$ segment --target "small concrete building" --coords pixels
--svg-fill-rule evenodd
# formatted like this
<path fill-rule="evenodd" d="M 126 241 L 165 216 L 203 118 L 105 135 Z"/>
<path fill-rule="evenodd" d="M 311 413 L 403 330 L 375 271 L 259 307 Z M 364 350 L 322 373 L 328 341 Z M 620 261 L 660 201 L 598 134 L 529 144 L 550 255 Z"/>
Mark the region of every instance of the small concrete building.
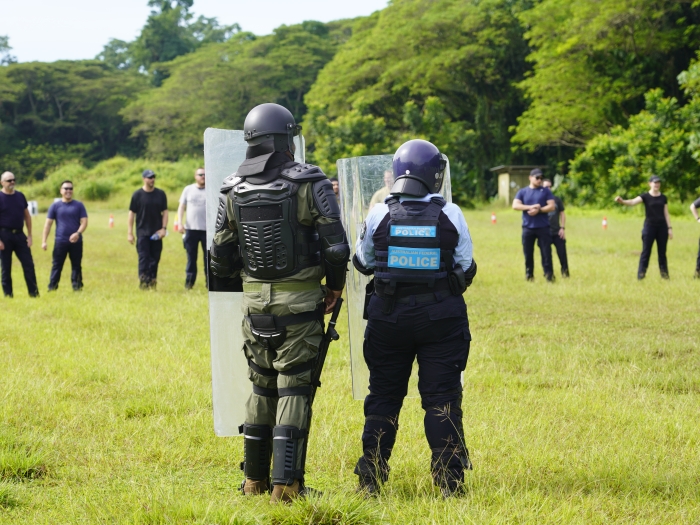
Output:
<path fill-rule="evenodd" d="M 529 172 L 537 167 L 544 171 L 548 166 L 528 165 L 521 165 L 519 166 L 498 166 L 490 169 L 490 171 L 498 175 L 498 197 L 505 205 L 510 206 L 518 190 L 529 185 Z"/>

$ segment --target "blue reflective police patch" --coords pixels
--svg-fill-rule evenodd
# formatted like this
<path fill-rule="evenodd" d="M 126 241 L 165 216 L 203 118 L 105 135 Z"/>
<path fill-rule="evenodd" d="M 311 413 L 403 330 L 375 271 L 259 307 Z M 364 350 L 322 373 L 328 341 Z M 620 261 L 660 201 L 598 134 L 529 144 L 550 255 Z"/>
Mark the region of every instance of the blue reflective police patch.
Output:
<path fill-rule="evenodd" d="M 389 246 L 388 257 L 388 267 L 410 269 L 433 270 L 439 270 L 440 248 L 413 248 Z"/>
<path fill-rule="evenodd" d="M 419 226 L 397 225 L 390 225 L 390 235 L 394 237 L 429 238 L 436 238 L 436 226 Z"/>

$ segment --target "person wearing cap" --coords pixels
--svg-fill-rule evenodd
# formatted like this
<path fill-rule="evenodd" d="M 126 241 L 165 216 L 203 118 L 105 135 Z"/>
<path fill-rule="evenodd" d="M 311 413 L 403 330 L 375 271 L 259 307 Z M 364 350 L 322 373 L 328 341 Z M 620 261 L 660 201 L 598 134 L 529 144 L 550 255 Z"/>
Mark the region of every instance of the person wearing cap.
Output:
<path fill-rule="evenodd" d="M 534 281 L 534 251 L 535 241 L 539 246 L 546 281 L 553 282 L 554 280 L 551 250 L 552 238 L 550 232 L 550 225 L 548 214 L 556 209 L 554 196 L 549 188 L 543 187 L 542 172 L 538 167 L 529 172 L 529 186 L 521 189 L 517 192 L 512 205 L 513 210 L 522 211 L 522 241 L 525 260 L 526 280 Z"/>
<path fill-rule="evenodd" d="M 477 273 L 471 237 L 464 215 L 457 205 L 448 202 L 440 195 L 447 162 L 436 146 L 428 141 L 417 139 L 402 144 L 393 156 L 392 171 L 395 181 L 384 202 L 378 203 L 369 211 L 357 239 L 353 265 L 359 273 L 375 276 L 368 291 L 365 315 L 367 321 L 364 344 L 364 358 L 369 370 L 369 392 L 364 402 L 365 423 L 361 438 L 363 453 L 355 465 L 359 492 L 375 496 L 389 477 L 389 463 L 398 433 L 400 412 L 407 392 L 413 361 L 418 363 L 418 388 L 424 413 L 423 427 L 431 455 L 430 468 L 432 480 L 445 497 L 460 495 L 464 489 L 464 472 L 472 469 L 463 426 L 461 373 L 465 370 L 469 356 L 471 336 L 464 294 Z"/>
<path fill-rule="evenodd" d="M 183 237 L 183 242 L 187 255 L 185 289 L 189 290 L 194 286 L 197 275 L 197 266 L 198 246 L 201 246 L 204 262 L 203 267 L 206 280 L 207 276 L 206 255 L 206 205 L 205 172 L 204 168 L 199 168 L 194 172 L 195 182 L 185 187 L 179 200 L 178 217 L 179 230 Z M 186 222 L 183 222 L 183 215 L 186 211 Z"/>
<path fill-rule="evenodd" d="M 634 206 L 644 202 L 645 212 L 645 220 L 642 232 L 643 247 L 639 262 L 637 276 L 640 281 L 645 278 L 654 242 L 657 244 L 658 260 L 661 277 L 669 280 L 666 252 L 667 242 L 673 238 L 667 197 L 660 192 L 661 180 L 657 175 L 652 175 L 649 179 L 650 191 L 627 201 L 620 196 L 615 197 L 615 202 L 628 206 Z"/>
<path fill-rule="evenodd" d="M 550 234 L 560 262 L 562 278 L 569 278 L 569 271 L 566 247 L 566 240 L 565 229 L 566 219 L 565 208 L 562 199 L 554 194 L 555 206 L 555 210 L 548 213 L 550 228 Z M 547 179 L 543 179 L 543 187 L 551 190 L 552 186 L 551 180 Z"/>
<path fill-rule="evenodd" d="M 700 223 L 700 217 L 698 214 L 698 208 L 700 208 L 700 198 L 697 198 L 690 206 L 690 210 L 696 221 L 696 222 Z M 700 279 L 700 247 L 699 249 L 696 262 L 696 267 L 694 275 L 694 279 Z"/>
<path fill-rule="evenodd" d="M 56 221 L 56 227 L 55 242 L 52 257 L 52 268 L 49 282 L 48 291 L 57 291 L 66 257 L 69 257 L 71 262 L 71 279 L 73 291 L 80 291 L 83 287 L 81 262 L 83 254 L 83 244 L 82 233 L 86 230 L 88 223 L 88 217 L 86 209 L 82 202 L 73 199 L 74 184 L 69 180 L 65 180 L 60 185 L 61 200 L 54 202 L 49 208 L 43 232 L 42 249 L 47 251 L 47 242 L 53 222 Z"/>
<path fill-rule="evenodd" d="M 39 297 L 33 260 L 30 249 L 32 245 L 32 223 L 26 198 L 21 192 L 15 190 L 16 178 L 11 172 L 7 171 L 0 176 L 1 189 L 0 194 L 0 253 L 1 279 L 4 297 L 13 298 L 13 288 L 11 275 L 12 253 L 16 254 L 22 266 L 28 291 L 30 297 Z M 25 222 L 27 227 L 27 235 L 24 234 L 23 229 Z"/>
<path fill-rule="evenodd" d="M 132 195 L 128 216 L 128 233 L 127 240 L 132 244 L 136 243 L 138 258 L 138 272 L 141 289 L 156 289 L 158 267 L 162 250 L 162 238 L 166 235 L 168 219 L 167 200 L 165 192 L 155 187 L 155 179 L 156 175 L 152 170 L 148 169 L 142 172 L 143 186 Z M 134 222 L 136 222 L 136 239 L 133 233 Z"/>

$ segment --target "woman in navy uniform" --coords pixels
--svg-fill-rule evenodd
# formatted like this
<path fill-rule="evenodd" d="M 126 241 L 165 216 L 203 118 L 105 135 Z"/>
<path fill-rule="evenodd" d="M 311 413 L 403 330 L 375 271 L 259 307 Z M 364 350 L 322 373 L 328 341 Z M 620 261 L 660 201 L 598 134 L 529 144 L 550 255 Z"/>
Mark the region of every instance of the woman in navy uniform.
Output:
<path fill-rule="evenodd" d="M 363 452 L 355 468 L 360 489 L 374 495 L 388 478 L 390 457 L 399 426 L 399 415 L 407 389 L 413 361 L 417 359 L 419 367 L 419 390 L 425 415 L 424 422 L 426 437 L 432 452 L 431 469 L 434 482 L 447 497 L 459 490 L 463 482 L 463 470 L 472 468 L 463 433 L 461 372 L 466 368 L 471 338 L 463 294 L 476 273 L 469 230 L 459 207 L 444 200 L 439 193 L 444 178 L 445 160 L 433 143 L 422 140 L 411 140 L 400 146 L 393 158 L 394 185 L 384 203 L 376 204 L 368 215 L 356 244 L 355 269 L 366 275 L 374 274 L 374 288 L 366 308 L 367 325 L 363 352 L 370 374 L 369 394 L 364 403 L 365 423 L 362 436 Z"/>

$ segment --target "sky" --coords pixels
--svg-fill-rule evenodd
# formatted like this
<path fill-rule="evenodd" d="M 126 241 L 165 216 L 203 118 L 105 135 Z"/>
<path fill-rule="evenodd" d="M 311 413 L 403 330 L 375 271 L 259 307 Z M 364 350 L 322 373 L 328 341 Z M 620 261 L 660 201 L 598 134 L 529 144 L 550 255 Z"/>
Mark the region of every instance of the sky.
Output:
<path fill-rule="evenodd" d="M 19 62 L 38 61 L 73 60 L 94 58 L 111 38 L 130 41 L 138 35 L 150 12 L 146 0 L 0 0 L 0 36 L 8 36 L 12 54 Z M 217 17 L 221 24 L 238 23 L 242 29 L 260 35 L 269 34 L 275 28 L 283 24 L 295 24 L 306 20 L 329 21 L 368 15 L 387 6 L 389 0 L 195 0 L 193 10 L 195 16 Z"/>

